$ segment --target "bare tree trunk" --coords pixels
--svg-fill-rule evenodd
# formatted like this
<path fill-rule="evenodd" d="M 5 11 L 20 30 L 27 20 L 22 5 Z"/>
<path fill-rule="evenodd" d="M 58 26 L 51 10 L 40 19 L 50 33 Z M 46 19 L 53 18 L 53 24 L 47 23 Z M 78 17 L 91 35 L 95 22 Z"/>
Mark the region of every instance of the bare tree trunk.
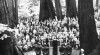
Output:
<path fill-rule="evenodd" d="M 12 28 L 14 26 L 15 27 L 18 23 L 18 8 L 17 4 L 18 0 L 12 0 L 12 10 L 13 16 L 12 14 L 13 17 L 12 22 L 15 24 L 12 24 Z M 14 21 L 15 20 L 17 21 Z"/>
<path fill-rule="evenodd" d="M 62 12 L 61 7 L 60 0 L 55 0 L 55 5 L 57 18 L 58 20 L 62 19 Z"/>
<path fill-rule="evenodd" d="M 72 17 L 70 18 L 76 17 L 77 13 L 76 5 L 76 1 L 74 0 L 66 0 L 66 16 L 68 17 Z"/>
<path fill-rule="evenodd" d="M 79 10 L 78 16 L 79 20 L 79 24 L 80 34 L 80 43 L 81 49 L 82 47 L 85 51 L 85 54 L 88 55 L 89 55 L 90 52 L 96 48 L 98 41 L 98 36 L 96 30 L 96 26 L 94 18 L 94 13 L 93 4 L 93 0 L 79 0 L 78 10 Z"/>
<path fill-rule="evenodd" d="M 0 23 L 7 24 L 12 28 L 16 26 L 17 26 L 17 23 L 18 23 L 18 11 L 17 11 L 17 8 L 16 8 L 17 6 L 16 5 L 17 5 L 17 0 L 16 1 L 12 1 L 12 0 L 0 0 L 0 10 L 1 12 L 0 13 L 1 13 L 1 16 L 0 16 Z M 15 5 L 15 10 L 13 6 Z M 14 14 L 15 14 L 15 15 Z M 13 16 L 14 15 L 14 16 Z"/>
<path fill-rule="evenodd" d="M 54 19 L 55 19 L 55 12 L 52 1 L 50 0 L 40 0 L 40 8 L 39 21 L 43 21 L 49 19 L 49 18 Z"/>

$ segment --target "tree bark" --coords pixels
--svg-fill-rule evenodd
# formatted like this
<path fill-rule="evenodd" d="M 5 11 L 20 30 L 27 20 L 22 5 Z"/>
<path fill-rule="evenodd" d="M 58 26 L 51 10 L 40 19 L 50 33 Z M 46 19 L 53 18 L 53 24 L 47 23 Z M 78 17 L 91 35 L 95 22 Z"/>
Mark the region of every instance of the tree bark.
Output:
<path fill-rule="evenodd" d="M 55 19 L 55 12 L 52 1 L 50 0 L 40 0 L 40 8 L 39 21 L 44 21 L 50 18 L 53 19 Z"/>
<path fill-rule="evenodd" d="M 14 27 L 17 26 L 17 23 L 18 23 L 18 14 L 16 14 L 17 13 L 18 13 L 16 10 L 17 10 L 17 8 L 13 11 L 14 8 L 12 8 L 14 4 L 16 6 L 17 4 L 13 3 L 13 1 L 12 0 L 0 0 L 0 14 L 2 15 L 0 16 L 0 23 L 3 23 L 3 24 L 8 24 L 12 29 Z M 15 16 L 12 15 L 16 14 Z M 16 11 L 15 13 L 14 11 Z M 18 3 L 16 2 L 16 3 Z M 13 12 L 14 12 L 14 13 Z"/>
<path fill-rule="evenodd" d="M 57 18 L 58 20 L 62 19 L 62 12 L 61 7 L 60 0 L 55 0 L 55 6 Z"/>
<path fill-rule="evenodd" d="M 18 23 L 18 8 L 17 4 L 18 0 L 12 0 L 12 11 L 13 15 L 11 16 L 13 16 L 13 20 L 11 21 L 15 24 L 13 24 L 12 27 L 17 25 Z M 17 21 L 14 21 L 15 20 Z"/>
<path fill-rule="evenodd" d="M 66 16 L 68 17 L 72 17 L 70 18 L 76 17 L 77 13 L 76 5 L 76 1 L 74 0 L 66 0 Z"/>
<path fill-rule="evenodd" d="M 80 34 L 80 44 L 81 48 L 82 48 L 85 50 L 85 54 L 88 55 L 92 50 L 96 48 L 98 41 L 98 36 L 96 30 L 96 26 L 94 18 L 94 13 L 93 4 L 93 0 L 79 0 L 78 10 L 79 10 L 78 16 L 79 20 L 78 19 L 79 24 Z"/>
<path fill-rule="evenodd" d="M 7 23 L 7 19 L 5 19 L 6 17 L 6 13 L 5 9 L 7 8 L 4 7 L 5 3 L 4 0 L 0 0 L 0 14 L 1 12 L 0 19 L 0 23 L 2 23 L 6 24 Z"/>

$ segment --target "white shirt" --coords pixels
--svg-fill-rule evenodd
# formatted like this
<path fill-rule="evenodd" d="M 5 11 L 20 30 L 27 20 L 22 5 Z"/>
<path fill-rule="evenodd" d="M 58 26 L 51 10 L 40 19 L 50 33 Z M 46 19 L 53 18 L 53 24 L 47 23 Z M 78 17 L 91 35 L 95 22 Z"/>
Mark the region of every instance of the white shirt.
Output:
<path fill-rule="evenodd" d="M 26 35 L 26 40 L 28 40 L 30 38 L 29 35 Z"/>
<path fill-rule="evenodd" d="M 35 39 L 33 38 L 32 37 L 31 43 L 34 44 L 35 43 Z"/>
<path fill-rule="evenodd" d="M 23 40 L 23 44 L 26 44 L 26 40 Z"/>
<path fill-rule="evenodd" d="M 31 46 L 31 42 L 27 42 L 27 45 L 30 46 Z"/>
<path fill-rule="evenodd" d="M 33 33 L 35 34 L 37 32 L 34 28 Z"/>

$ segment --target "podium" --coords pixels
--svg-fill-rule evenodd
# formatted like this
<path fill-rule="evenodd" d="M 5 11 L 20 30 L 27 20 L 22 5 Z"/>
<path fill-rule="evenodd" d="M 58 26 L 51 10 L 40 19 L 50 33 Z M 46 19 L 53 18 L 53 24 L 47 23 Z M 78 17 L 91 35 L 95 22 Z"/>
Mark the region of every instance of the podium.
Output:
<path fill-rule="evenodd" d="M 57 55 L 57 49 L 58 51 L 57 46 L 57 40 L 53 40 L 53 55 Z"/>
<path fill-rule="evenodd" d="M 49 43 L 49 55 L 60 55 L 59 50 L 60 45 L 60 41 L 58 40 L 50 40 Z"/>

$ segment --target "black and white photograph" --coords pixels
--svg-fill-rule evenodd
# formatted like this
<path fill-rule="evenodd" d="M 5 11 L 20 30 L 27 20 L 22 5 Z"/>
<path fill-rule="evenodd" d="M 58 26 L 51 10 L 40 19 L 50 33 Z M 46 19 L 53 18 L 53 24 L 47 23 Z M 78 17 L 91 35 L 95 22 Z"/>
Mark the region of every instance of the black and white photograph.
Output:
<path fill-rule="evenodd" d="M 100 0 L 0 0 L 0 55 L 100 55 Z"/>

